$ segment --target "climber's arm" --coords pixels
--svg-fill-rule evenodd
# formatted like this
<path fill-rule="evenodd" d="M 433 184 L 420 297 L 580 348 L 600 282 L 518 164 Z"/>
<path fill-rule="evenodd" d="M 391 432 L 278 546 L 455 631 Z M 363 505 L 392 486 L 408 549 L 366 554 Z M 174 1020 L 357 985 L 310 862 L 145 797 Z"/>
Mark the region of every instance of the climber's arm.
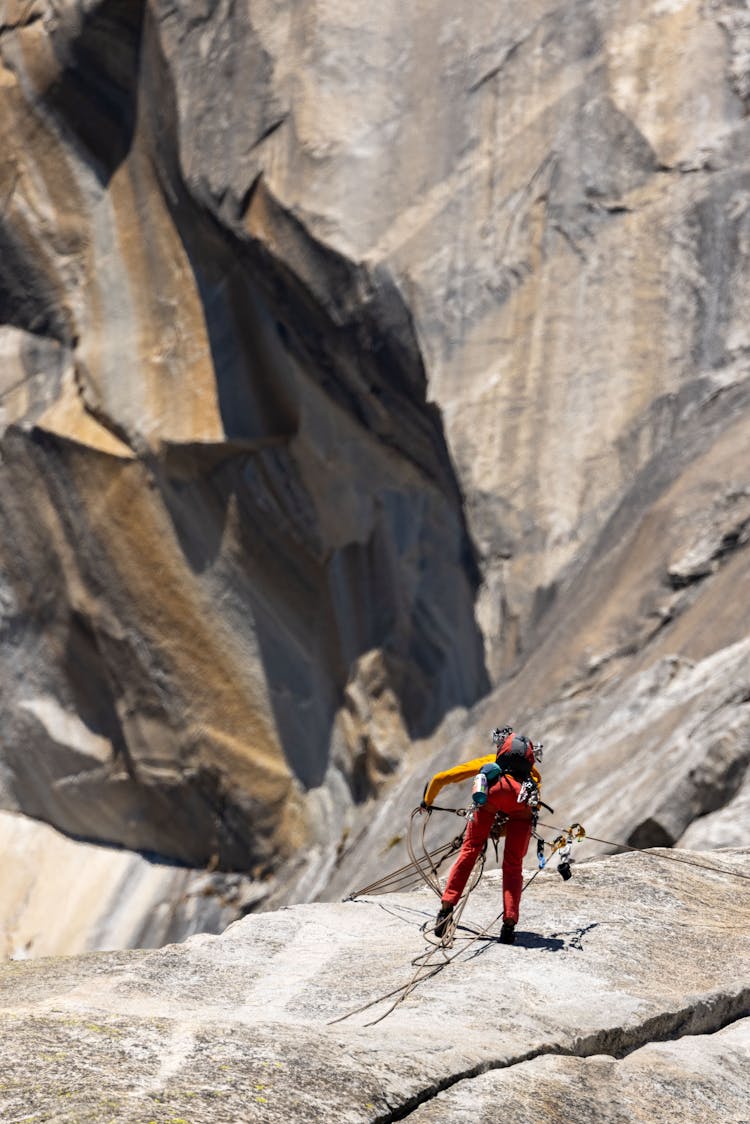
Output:
<path fill-rule="evenodd" d="M 435 774 L 425 787 L 422 804 L 428 807 L 432 805 L 441 789 L 446 785 L 460 782 L 472 777 L 481 769 L 482 765 L 495 761 L 495 753 L 476 758 Z"/>

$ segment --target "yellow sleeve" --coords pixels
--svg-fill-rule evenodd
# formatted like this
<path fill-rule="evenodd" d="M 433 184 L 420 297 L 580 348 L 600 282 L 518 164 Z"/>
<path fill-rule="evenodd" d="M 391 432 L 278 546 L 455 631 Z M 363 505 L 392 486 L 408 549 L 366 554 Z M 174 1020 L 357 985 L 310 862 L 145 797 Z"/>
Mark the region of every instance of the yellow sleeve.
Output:
<path fill-rule="evenodd" d="M 495 761 L 495 753 L 473 759 L 468 762 L 453 767 L 435 774 L 426 787 L 423 799 L 427 805 L 432 805 L 439 792 L 445 785 L 461 782 L 473 776 L 481 769 L 482 765 L 490 763 Z"/>

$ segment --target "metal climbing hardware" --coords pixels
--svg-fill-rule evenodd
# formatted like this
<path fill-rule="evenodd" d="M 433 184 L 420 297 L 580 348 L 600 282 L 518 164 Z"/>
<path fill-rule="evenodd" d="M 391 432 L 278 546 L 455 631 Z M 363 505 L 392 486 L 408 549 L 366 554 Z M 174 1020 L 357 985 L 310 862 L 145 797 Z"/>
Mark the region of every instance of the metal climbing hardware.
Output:
<path fill-rule="evenodd" d="M 538 808 L 540 803 L 538 787 L 532 778 L 530 777 L 521 783 L 517 798 L 517 803 L 527 803 L 529 807 L 533 810 Z"/>
<path fill-rule="evenodd" d="M 564 881 L 570 880 L 572 874 L 570 867 L 573 860 L 571 856 L 572 846 L 572 842 L 568 841 L 560 850 L 559 855 L 559 860 L 557 869 Z"/>
<path fill-rule="evenodd" d="M 553 853 L 569 843 L 577 842 L 583 840 L 586 836 L 586 831 L 580 823 L 576 822 L 569 827 L 564 829 L 550 844 Z"/>
<path fill-rule="evenodd" d="M 490 830 L 489 837 L 495 841 L 501 838 L 505 835 L 505 829 L 510 817 L 502 812 L 496 812 L 492 826 Z"/>
<path fill-rule="evenodd" d="M 555 838 L 550 845 L 552 854 L 559 852 L 559 859 L 557 869 L 564 881 L 568 880 L 572 877 L 571 865 L 573 861 L 572 852 L 573 843 L 582 841 L 586 836 L 586 831 L 580 823 L 575 822 Z"/>

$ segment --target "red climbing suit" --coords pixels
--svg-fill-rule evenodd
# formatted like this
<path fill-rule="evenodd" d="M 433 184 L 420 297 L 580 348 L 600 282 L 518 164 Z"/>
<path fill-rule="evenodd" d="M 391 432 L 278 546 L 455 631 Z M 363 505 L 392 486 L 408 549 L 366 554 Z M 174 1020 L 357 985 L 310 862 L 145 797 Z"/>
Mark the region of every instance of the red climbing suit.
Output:
<path fill-rule="evenodd" d="M 496 813 L 500 812 L 510 817 L 506 826 L 502 867 L 503 883 L 503 920 L 518 921 L 523 876 L 522 869 L 523 860 L 529 845 L 532 830 L 531 813 L 527 805 L 516 802 L 521 783 L 512 777 L 503 776 L 489 789 L 487 802 L 476 810 L 468 826 L 460 852 L 451 870 L 441 903 L 455 905 L 458 901 L 476 861 L 489 835 Z"/>
<path fill-rule="evenodd" d="M 506 827 L 502 868 L 503 882 L 503 918 L 517 923 L 523 879 L 522 864 L 531 838 L 532 814 L 527 804 L 517 801 L 522 782 L 506 774 L 498 779 L 489 789 L 486 803 L 476 809 L 468 825 L 459 854 L 452 868 L 441 900 L 444 905 L 456 905 L 488 837 L 497 812 L 509 816 Z M 425 803 L 430 806 L 442 785 L 466 779 L 476 774 L 482 765 L 495 760 L 495 753 L 435 775 L 426 788 Z M 531 774 L 538 785 L 542 778 L 534 767 Z M 530 742 L 527 757 L 533 763 L 533 746 Z"/>

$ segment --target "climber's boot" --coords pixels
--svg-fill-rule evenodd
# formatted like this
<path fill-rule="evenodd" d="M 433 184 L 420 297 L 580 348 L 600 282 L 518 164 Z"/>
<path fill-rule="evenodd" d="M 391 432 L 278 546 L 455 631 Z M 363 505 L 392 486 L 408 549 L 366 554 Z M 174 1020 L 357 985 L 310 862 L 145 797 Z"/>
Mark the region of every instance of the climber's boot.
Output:
<path fill-rule="evenodd" d="M 442 904 L 436 918 L 434 932 L 436 937 L 442 939 L 447 929 L 453 913 L 453 906 L 450 904 Z"/>
<path fill-rule="evenodd" d="M 500 935 L 500 942 L 508 944 L 513 944 L 515 941 L 515 928 L 516 922 L 510 919 L 504 919 Z"/>

